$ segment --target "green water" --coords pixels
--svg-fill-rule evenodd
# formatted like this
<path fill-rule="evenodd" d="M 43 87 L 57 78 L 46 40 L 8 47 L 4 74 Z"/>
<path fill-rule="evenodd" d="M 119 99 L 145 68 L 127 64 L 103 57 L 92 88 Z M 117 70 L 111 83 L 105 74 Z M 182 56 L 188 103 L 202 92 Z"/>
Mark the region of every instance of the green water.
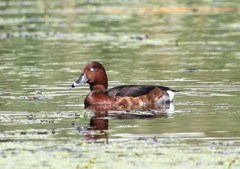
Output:
<path fill-rule="evenodd" d="M 209 140 L 232 140 L 234 146 L 239 145 L 240 131 L 240 104 L 240 73 L 240 24 L 239 1 L 170 1 L 73 1 L 46 1 L 42 0 L 34 1 L 28 0 L 10 1 L 6 0 L 0 2 L 0 126 L 1 156 L 7 151 L 8 143 L 12 147 L 16 147 L 20 143 L 27 147 L 31 144 L 35 148 L 42 143 L 52 146 L 52 142 L 63 142 L 72 146 L 91 141 L 113 144 L 127 144 L 132 146 L 131 140 L 152 138 L 163 139 L 180 139 L 186 146 L 193 145 L 188 140 L 194 140 L 204 145 L 209 143 Z M 115 115 L 101 121 L 105 132 L 89 130 L 92 112 L 84 109 L 83 101 L 90 88 L 86 85 L 72 89 L 71 85 L 79 76 L 81 71 L 85 64 L 92 60 L 99 61 L 104 65 L 107 71 L 110 87 L 126 84 L 143 84 L 168 86 L 183 91 L 175 96 L 174 109 L 168 110 L 156 110 L 157 116 L 153 119 L 150 111 L 138 112 L 110 112 Z M 71 164 L 74 169 L 79 165 L 74 159 Z M 93 139 L 101 136 L 102 141 Z M 202 151 L 209 155 L 207 148 Z M 98 152 L 97 147 L 90 151 Z M 129 142 L 121 143 L 121 139 Z M 41 162 L 40 166 L 45 167 Z"/>

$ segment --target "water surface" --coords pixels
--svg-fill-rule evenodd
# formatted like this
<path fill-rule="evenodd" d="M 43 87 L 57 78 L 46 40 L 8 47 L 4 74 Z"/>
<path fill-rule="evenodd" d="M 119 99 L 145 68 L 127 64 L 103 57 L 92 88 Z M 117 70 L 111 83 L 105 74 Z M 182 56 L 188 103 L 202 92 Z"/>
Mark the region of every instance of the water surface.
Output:
<path fill-rule="evenodd" d="M 42 141 L 50 144 L 51 140 L 58 141 L 67 140 L 69 144 L 73 144 L 77 140 L 84 143 L 88 139 L 99 142 L 94 138 L 102 137 L 104 143 L 125 140 L 132 140 L 148 138 L 168 139 L 170 138 L 181 139 L 189 145 L 188 140 L 196 140 L 204 144 L 212 140 L 229 140 L 238 143 L 240 136 L 239 128 L 240 112 L 239 108 L 240 98 L 240 81 L 239 76 L 240 66 L 239 38 L 240 40 L 239 1 L 207 1 L 195 2 L 135 1 L 131 2 L 119 1 L 62 1 L 56 2 L 40 1 L 5 1 L 0 2 L 0 116 L 0 138 L 1 142 L 10 141 Z M 174 89 L 183 90 L 175 98 L 174 109 L 162 109 L 158 110 L 110 112 L 111 116 L 100 119 L 103 129 L 94 132 L 94 128 L 90 127 L 93 112 L 84 109 L 83 101 L 89 90 L 87 84 L 73 90 L 70 86 L 76 80 L 85 64 L 93 60 L 100 61 L 106 68 L 109 81 L 109 87 L 126 84 L 157 85 L 169 86 Z"/>

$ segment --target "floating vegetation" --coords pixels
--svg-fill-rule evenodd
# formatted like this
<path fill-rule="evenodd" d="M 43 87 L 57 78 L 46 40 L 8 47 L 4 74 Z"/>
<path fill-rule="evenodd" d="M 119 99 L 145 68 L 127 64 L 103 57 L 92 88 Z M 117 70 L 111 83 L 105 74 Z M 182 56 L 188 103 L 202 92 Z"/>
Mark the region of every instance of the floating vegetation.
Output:
<path fill-rule="evenodd" d="M 23 99 L 28 100 L 46 100 L 47 98 L 47 97 L 43 95 L 42 90 L 38 90 L 38 92 L 37 90 L 34 96 L 24 96 Z"/>

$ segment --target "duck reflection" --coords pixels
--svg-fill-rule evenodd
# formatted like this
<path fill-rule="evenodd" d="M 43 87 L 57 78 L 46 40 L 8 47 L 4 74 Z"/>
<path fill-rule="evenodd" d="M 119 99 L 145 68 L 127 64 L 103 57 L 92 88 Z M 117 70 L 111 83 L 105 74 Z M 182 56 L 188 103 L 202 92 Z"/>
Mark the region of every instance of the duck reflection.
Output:
<path fill-rule="evenodd" d="M 147 107 L 130 107 L 122 109 L 118 108 L 114 109 L 107 109 L 110 107 L 100 106 L 92 106 L 84 107 L 88 110 L 89 110 L 95 114 L 90 118 L 90 122 L 88 127 L 77 127 L 77 130 L 82 133 L 87 140 L 91 140 L 97 142 L 104 142 L 108 143 L 109 118 L 120 119 L 136 119 L 157 118 L 168 118 L 173 116 L 174 112 L 174 107 L 173 103 L 169 103 L 171 104 L 156 105 L 152 105 Z"/>

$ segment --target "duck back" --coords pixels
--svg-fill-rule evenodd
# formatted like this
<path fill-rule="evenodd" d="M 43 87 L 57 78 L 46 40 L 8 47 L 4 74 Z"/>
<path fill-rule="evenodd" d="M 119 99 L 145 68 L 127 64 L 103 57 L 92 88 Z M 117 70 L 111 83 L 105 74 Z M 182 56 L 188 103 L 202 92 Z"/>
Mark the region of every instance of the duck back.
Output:
<path fill-rule="evenodd" d="M 116 96 L 125 97 L 136 97 L 148 94 L 154 89 L 157 87 L 158 88 L 164 91 L 172 90 L 170 88 L 163 86 L 159 86 L 143 85 L 122 85 L 124 86 L 119 86 L 112 88 L 107 91 L 107 94 L 112 97 Z"/>

